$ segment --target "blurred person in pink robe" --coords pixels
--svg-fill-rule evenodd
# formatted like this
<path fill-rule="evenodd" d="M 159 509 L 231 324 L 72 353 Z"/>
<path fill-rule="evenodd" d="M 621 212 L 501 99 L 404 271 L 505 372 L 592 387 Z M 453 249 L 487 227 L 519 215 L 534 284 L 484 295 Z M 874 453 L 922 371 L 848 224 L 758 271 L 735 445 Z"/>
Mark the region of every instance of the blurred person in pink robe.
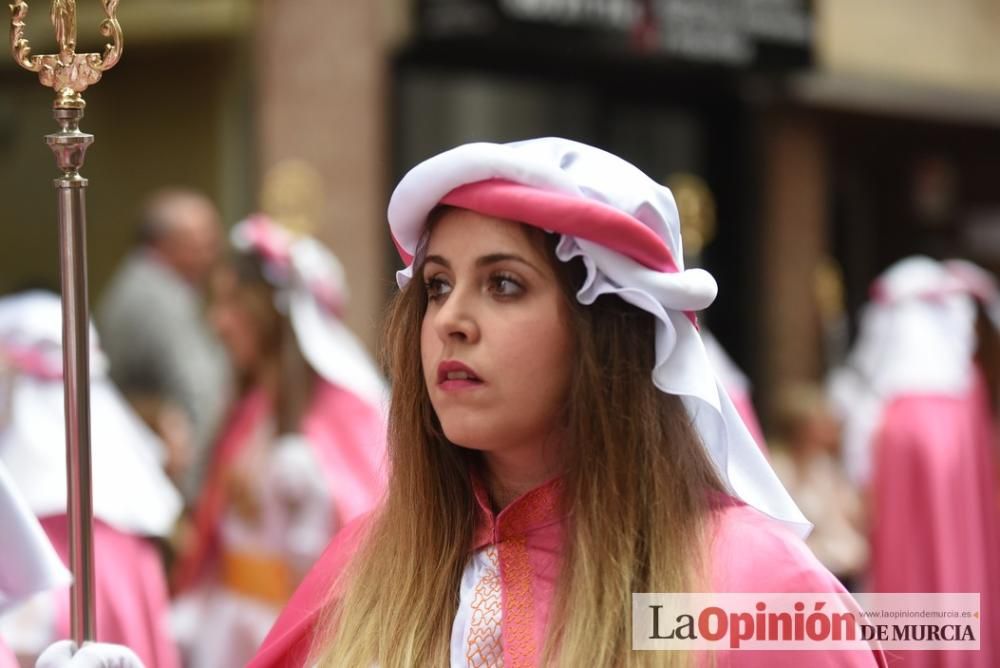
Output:
<path fill-rule="evenodd" d="M 166 578 L 155 541 L 167 539 L 181 513 L 182 499 L 163 471 L 166 455 L 163 444 L 134 413 L 107 377 L 106 363 L 95 331 L 91 328 L 90 422 L 92 450 L 96 619 L 97 641 L 128 644 L 149 668 L 175 668 L 180 665 L 176 649 L 168 631 L 168 602 Z M 66 509 L 66 468 L 62 358 L 62 310 L 58 295 L 35 290 L 0 299 L 0 348 L 10 371 L 0 398 L 5 419 L 0 426 L 0 462 L 5 466 L 61 559 L 68 562 L 69 542 Z M 0 630 L 17 654 L 36 658 L 52 641 L 69 636 L 69 588 L 61 587 L 28 599 L 0 619 Z M 3 536 L 4 556 L 7 549 L 7 536 Z"/>
<path fill-rule="evenodd" d="M 676 209 L 670 192 L 615 156 L 577 142 L 551 138 L 507 144 L 469 144 L 434 157 L 412 169 L 396 188 L 389 206 L 390 229 L 406 268 L 396 275 L 401 289 L 388 315 L 386 353 L 392 384 L 389 423 L 390 479 L 385 502 L 341 531 L 294 595 L 251 664 L 251 668 L 321 666 L 444 666 L 633 665 L 630 593 L 649 591 L 780 592 L 845 592 L 800 540 L 810 526 L 781 485 L 711 368 L 694 317 L 715 298 L 715 282 L 704 270 L 684 270 Z M 701 658 L 726 666 L 885 666 L 881 652 L 864 651 L 732 651 Z M 677 661 L 674 652 L 650 660 Z"/>
<path fill-rule="evenodd" d="M 383 494 L 385 471 L 384 383 L 363 347 L 340 320 L 346 303 L 346 283 L 339 261 L 314 238 L 296 235 L 261 215 L 236 224 L 231 234 L 233 257 L 213 278 L 209 315 L 241 378 L 242 392 L 225 425 L 195 514 L 195 541 L 180 563 L 179 582 L 182 593 L 174 608 L 173 625 L 190 668 L 241 668 L 248 662 L 290 594 L 339 527 L 372 508 Z"/>
<path fill-rule="evenodd" d="M 868 490 L 871 533 L 871 562 L 868 587 L 873 592 L 959 592 L 980 594 L 983 622 L 980 652 L 907 652 L 900 655 L 902 666 L 995 666 L 1000 659 L 1000 618 L 994 607 L 1000 603 L 1000 514 L 995 503 L 996 431 L 987 376 L 977 361 L 977 304 L 969 283 L 946 265 L 919 255 L 896 262 L 873 283 L 870 301 L 862 312 L 858 337 L 846 363 L 831 379 L 831 391 L 845 421 L 845 455 L 849 474 Z"/>

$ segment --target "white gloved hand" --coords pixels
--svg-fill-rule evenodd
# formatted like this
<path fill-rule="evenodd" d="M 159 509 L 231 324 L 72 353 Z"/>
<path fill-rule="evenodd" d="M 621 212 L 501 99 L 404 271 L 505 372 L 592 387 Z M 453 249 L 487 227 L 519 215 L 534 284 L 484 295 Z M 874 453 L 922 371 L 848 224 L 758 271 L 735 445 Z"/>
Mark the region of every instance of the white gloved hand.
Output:
<path fill-rule="evenodd" d="M 107 643 L 85 643 L 83 647 L 74 653 L 75 645 L 72 640 L 62 640 L 51 645 L 39 656 L 34 668 L 145 668 L 142 663 L 132 650 L 125 646 Z"/>

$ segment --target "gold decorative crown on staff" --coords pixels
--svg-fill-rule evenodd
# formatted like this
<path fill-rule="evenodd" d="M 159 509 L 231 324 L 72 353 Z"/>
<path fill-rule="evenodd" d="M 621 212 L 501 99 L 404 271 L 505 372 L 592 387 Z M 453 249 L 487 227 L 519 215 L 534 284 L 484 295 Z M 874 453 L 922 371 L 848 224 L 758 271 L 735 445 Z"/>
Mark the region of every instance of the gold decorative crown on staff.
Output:
<path fill-rule="evenodd" d="M 58 108 L 83 108 L 85 104 L 81 95 L 89 85 L 97 83 L 103 73 L 117 63 L 122 53 L 123 36 L 116 14 L 119 0 L 102 0 L 105 16 L 99 27 L 100 33 L 113 41 L 106 44 L 103 53 L 76 53 L 77 27 L 76 0 L 53 0 L 50 15 L 55 32 L 59 53 L 51 55 L 32 55 L 30 43 L 24 35 L 25 23 L 29 8 L 26 0 L 16 0 L 9 6 L 12 12 L 11 31 L 11 48 L 14 59 L 22 67 L 38 74 L 43 85 L 53 88 L 58 95 L 54 106 Z"/>
<path fill-rule="evenodd" d="M 82 93 L 120 60 L 122 52 L 122 32 L 116 16 L 119 0 L 101 0 L 106 18 L 100 24 L 100 33 L 110 39 L 102 53 L 76 53 L 77 29 L 76 0 L 53 0 L 50 13 L 58 48 L 58 54 L 33 55 L 28 39 L 24 36 L 28 5 L 26 0 L 14 0 L 11 5 L 11 52 L 18 65 L 37 74 L 43 85 L 53 88 L 56 94 L 52 113 L 61 130 L 45 136 L 63 176 L 53 180 L 57 192 L 60 235 L 60 266 L 63 320 L 63 367 L 67 456 L 67 514 L 69 522 L 70 568 L 74 577 L 70 595 L 71 637 L 78 647 L 96 637 L 94 587 L 89 390 L 89 324 L 87 289 L 85 193 L 88 181 L 79 174 L 93 136 L 78 130 L 85 106 Z"/>

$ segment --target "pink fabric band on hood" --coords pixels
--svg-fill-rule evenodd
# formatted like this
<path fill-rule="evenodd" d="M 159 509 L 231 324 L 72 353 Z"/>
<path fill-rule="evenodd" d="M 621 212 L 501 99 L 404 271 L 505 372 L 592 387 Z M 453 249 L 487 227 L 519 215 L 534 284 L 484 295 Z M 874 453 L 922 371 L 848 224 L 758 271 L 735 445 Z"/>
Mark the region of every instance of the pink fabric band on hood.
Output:
<path fill-rule="evenodd" d="M 625 212 L 593 199 L 585 199 L 501 179 L 492 179 L 467 184 L 457 187 L 442 198 L 441 204 L 467 209 L 480 214 L 530 225 L 548 232 L 568 235 L 592 241 L 628 257 L 648 268 L 667 273 L 679 273 L 679 268 L 671 252 L 655 232 Z M 393 238 L 398 252 L 405 263 L 410 264 L 415 259 Z M 685 310 L 685 315 L 697 326 L 696 314 Z"/>

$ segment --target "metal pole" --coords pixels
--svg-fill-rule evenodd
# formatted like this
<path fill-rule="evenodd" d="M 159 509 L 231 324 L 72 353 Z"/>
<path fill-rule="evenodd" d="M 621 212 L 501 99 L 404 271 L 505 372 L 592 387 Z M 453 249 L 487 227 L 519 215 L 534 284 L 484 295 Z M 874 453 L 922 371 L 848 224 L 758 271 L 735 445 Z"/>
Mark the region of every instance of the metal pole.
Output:
<path fill-rule="evenodd" d="M 89 322 L 87 288 L 85 190 L 88 183 L 79 173 L 94 136 L 79 131 L 85 105 L 81 93 L 119 60 L 122 48 L 122 33 L 115 14 L 119 0 L 102 0 L 106 18 L 100 25 L 100 32 L 111 40 L 101 54 L 76 54 L 76 0 L 53 0 L 50 14 L 60 53 L 52 55 L 32 55 L 30 45 L 24 35 L 28 6 L 26 0 L 14 0 L 11 6 L 11 51 L 18 65 L 38 74 L 42 84 L 53 88 L 57 94 L 52 113 L 61 130 L 45 137 L 62 175 L 53 181 L 57 191 L 60 238 L 60 264 L 63 322 L 62 330 L 65 422 L 67 457 L 67 512 L 69 523 L 70 567 L 74 580 L 71 590 L 71 638 L 78 647 L 96 638 L 94 579 L 90 412 Z"/>
<path fill-rule="evenodd" d="M 71 639 L 79 645 L 96 637 L 93 553 L 89 379 L 89 331 L 86 248 L 85 191 L 88 181 L 79 174 L 86 149 L 93 141 L 93 136 L 80 132 L 78 127 L 84 109 L 56 109 L 53 114 L 63 130 L 45 137 L 65 175 L 53 181 L 57 190 L 60 239 L 60 265 L 63 323 L 63 350 L 65 425 L 67 449 L 67 506 L 69 525 L 70 567 L 75 579 L 70 592 Z"/>

